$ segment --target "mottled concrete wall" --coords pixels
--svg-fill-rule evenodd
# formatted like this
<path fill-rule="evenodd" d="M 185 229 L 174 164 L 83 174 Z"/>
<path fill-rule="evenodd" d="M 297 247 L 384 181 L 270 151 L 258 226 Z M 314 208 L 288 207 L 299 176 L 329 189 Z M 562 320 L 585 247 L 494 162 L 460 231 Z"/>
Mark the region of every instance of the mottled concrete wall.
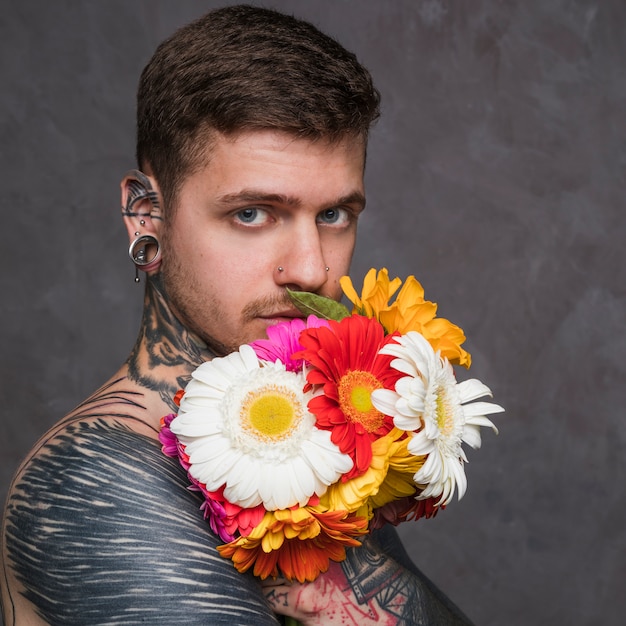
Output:
<path fill-rule="evenodd" d="M 383 95 L 383 116 L 371 139 L 367 177 L 369 199 L 353 274 L 360 277 L 369 266 L 386 266 L 396 275 L 416 274 L 443 315 L 464 327 L 475 362 L 470 373 L 488 383 L 509 412 L 499 420 L 500 436 L 485 433 L 482 451 L 470 453 L 468 494 L 437 517 L 400 529 L 415 560 L 479 625 L 621 624 L 626 603 L 621 593 L 626 573 L 626 508 L 624 504 L 625 429 L 626 221 L 624 217 L 626 150 L 626 4 L 620 0 L 503 0 L 306 1 L 265 3 L 309 18 L 341 40 L 369 66 Z M 134 95 L 138 75 L 157 43 L 179 25 L 221 2 L 164 1 L 52 2 L 29 0 L 5 5 L 0 18 L 0 285 L 1 379 L 2 419 L 0 493 L 3 498 L 15 466 L 41 433 L 106 378 L 125 358 L 138 327 L 142 290 L 135 285 L 119 213 L 118 181 L 133 163 Z"/>

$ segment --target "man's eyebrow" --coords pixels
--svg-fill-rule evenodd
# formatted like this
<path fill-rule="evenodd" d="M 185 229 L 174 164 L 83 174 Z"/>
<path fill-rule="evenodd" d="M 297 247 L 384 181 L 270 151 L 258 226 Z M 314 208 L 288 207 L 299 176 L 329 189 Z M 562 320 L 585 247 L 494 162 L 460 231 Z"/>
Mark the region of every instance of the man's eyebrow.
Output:
<path fill-rule="evenodd" d="M 293 196 L 287 196 L 282 194 L 270 193 L 252 189 L 245 189 L 238 192 L 226 194 L 219 197 L 217 201 L 221 204 L 229 206 L 245 203 L 274 203 L 297 208 L 302 205 L 301 199 Z M 356 205 L 360 208 L 364 208 L 366 201 L 364 196 L 360 191 L 355 191 L 332 202 L 327 206 Z"/>
<path fill-rule="evenodd" d="M 357 205 L 357 208 L 364 209 L 366 204 L 366 199 L 364 195 L 359 191 L 355 191 L 347 195 L 339 198 L 332 206 L 349 205 Z"/>
<path fill-rule="evenodd" d="M 252 189 L 245 189 L 238 192 L 226 194 L 221 196 L 217 199 L 220 204 L 229 205 L 234 205 L 242 203 L 274 203 L 297 207 L 301 205 L 301 201 L 297 198 L 292 196 L 286 196 L 282 194 L 270 193 Z"/>

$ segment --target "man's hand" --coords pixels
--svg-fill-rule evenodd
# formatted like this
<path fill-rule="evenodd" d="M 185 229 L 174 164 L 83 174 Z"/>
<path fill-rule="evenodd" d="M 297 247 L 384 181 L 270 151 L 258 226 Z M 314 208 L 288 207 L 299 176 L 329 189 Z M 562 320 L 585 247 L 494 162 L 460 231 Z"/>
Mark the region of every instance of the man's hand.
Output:
<path fill-rule="evenodd" d="M 265 581 L 264 586 L 266 596 L 275 612 L 295 618 L 305 626 L 323 625 L 332 626 L 345 626 L 394 625 L 400 623 L 396 617 L 382 608 L 374 595 L 367 601 L 360 603 L 340 563 L 331 562 L 329 570 L 317 578 L 314 582 L 302 584 L 295 582 L 290 583 L 279 579 Z"/>
<path fill-rule="evenodd" d="M 292 617 L 298 620 L 305 626 L 368 626 L 376 624 L 386 626 L 416 626 L 421 625 L 470 626 L 471 622 L 461 613 L 455 605 L 432 584 L 408 558 L 394 529 L 385 529 L 365 538 L 361 547 L 348 550 L 346 559 L 340 563 L 331 562 L 329 569 L 312 582 L 303 584 L 281 580 L 268 580 L 264 582 L 264 593 L 275 613 Z"/>

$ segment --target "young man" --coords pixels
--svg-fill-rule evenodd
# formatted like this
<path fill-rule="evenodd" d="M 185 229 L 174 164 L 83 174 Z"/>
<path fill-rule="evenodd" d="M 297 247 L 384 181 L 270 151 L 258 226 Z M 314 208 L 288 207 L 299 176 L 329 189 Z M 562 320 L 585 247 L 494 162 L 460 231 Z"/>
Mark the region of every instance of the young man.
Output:
<path fill-rule="evenodd" d="M 294 616 L 304 624 L 467 624 L 467 620 L 412 565 L 392 529 L 378 532 L 314 582 L 304 585 L 270 581 L 263 586 L 251 575 L 240 575 L 215 549 L 220 542 L 200 515 L 198 498 L 188 490 L 184 470 L 161 453 L 157 436 L 160 418 L 175 409 L 173 398 L 199 364 L 263 336 L 268 325 L 299 315 L 286 296 L 286 287 L 340 297 L 339 278 L 348 272 L 359 214 L 365 206 L 363 175 L 368 128 L 378 115 L 378 96 L 367 73 L 350 53 L 308 24 L 274 12 L 250 7 L 232 7 L 214 12 L 184 28 L 160 46 L 142 76 L 138 96 L 138 165 L 122 182 L 122 211 L 129 235 L 131 257 L 146 276 L 144 313 L 138 340 L 125 365 L 111 379 L 42 438 L 20 468 L 12 485 L 3 525 L 2 609 L 6 624 L 277 624 L 277 614 Z"/>

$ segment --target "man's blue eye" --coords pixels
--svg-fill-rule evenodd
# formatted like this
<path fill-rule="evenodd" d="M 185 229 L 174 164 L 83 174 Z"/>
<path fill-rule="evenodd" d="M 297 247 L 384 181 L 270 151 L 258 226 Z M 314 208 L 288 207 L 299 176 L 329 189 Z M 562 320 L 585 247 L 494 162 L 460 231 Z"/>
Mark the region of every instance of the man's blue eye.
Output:
<path fill-rule="evenodd" d="M 340 217 L 340 211 L 337 209 L 327 209 L 322 212 L 321 216 L 323 220 L 327 223 L 334 223 L 338 221 Z"/>
<path fill-rule="evenodd" d="M 241 221 L 246 223 L 250 223 L 254 222 L 258 214 L 258 210 L 253 208 L 247 208 L 249 209 L 244 209 L 238 212 L 238 216 Z"/>

